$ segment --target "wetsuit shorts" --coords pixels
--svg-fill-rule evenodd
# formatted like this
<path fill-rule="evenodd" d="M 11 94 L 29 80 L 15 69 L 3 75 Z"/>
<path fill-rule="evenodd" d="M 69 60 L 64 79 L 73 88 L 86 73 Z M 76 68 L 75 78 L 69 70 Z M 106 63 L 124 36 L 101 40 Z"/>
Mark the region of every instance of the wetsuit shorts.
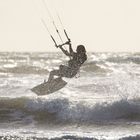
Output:
<path fill-rule="evenodd" d="M 78 71 L 78 69 L 72 68 L 69 67 L 64 65 L 60 65 L 59 69 L 60 71 L 60 76 L 70 78 L 74 77 L 77 73 Z"/>

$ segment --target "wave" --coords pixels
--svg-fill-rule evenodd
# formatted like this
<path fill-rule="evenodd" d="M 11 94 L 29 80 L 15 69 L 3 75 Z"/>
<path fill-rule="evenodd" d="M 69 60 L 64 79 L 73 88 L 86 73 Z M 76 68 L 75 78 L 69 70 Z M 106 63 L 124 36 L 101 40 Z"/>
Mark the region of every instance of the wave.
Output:
<path fill-rule="evenodd" d="M 28 136 L 26 135 L 25 137 L 23 136 L 10 135 L 0 136 L 0 139 L 10 139 L 8 140 L 12 139 L 25 140 L 30 140 L 28 139 L 35 140 L 100 140 L 96 138 L 92 136 L 93 137 L 89 136 L 91 137 L 85 136 L 80 136 L 68 135 L 67 133 L 67 135 L 55 137 L 50 138 L 42 136 L 43 137 L 39 136 Z M 137 136 L 130 136 L 122 138 L 117 139 L 119 140 L 140 140 L 140 135 L 135 135 Z M 103 138 L 105 139 L 103 140 L 108 140 L 108 137 L 107 139 Z"/>
<path fill-rule="evenodd" d="M 57 136 L 50 136 L 52 137 L 48 136 L 37 136 L 38 135 L 35 133 L 35 134 L 33 134 L 27 133 L 27 135 L 24 131 L 25 136 L 20 134 L 19 136 L 19 134 L 15 135 L 16 134 L 12 135 L 11 134 L 9 135 L 2 135 L 1 134 L 0 139 L 10 139 L 8 140 L 12 139 L 25 140 L 31 140 L 29 139 L 34 140 L 101 140 L 101 139 L 105 140 L 109 140 L 110 138 L 100 138 L 102 139 L 95 138 L 98 136 L 82 136 L 69 134 L 65 134 L 55 137 Z M 119 138 L 117 139 L 120 140 L 140 140 L 140 135 L 135 135 L 137 136 L 130 136 Z M 116 138 L 114 138 L 114 140 L 116 140 Z M 111 138 L 111 139 L 113 140 L 113 138 Z M 33 135 L 35 135 L 36 134 L 36 135 L 36 136 Z"/>
<path fill-rule="evenodd" d="M 105 103 L 93 105 L 83 101 L 75 102 L 65 98 L 50 99 L 42 98 L 35 98 L 22 97 L 18 98 L 0 98 L 0 121 L 4 118 L 8 118 L 8 115 L 12 120 L 19 119 L 23 119 L 23 116 L 33 115 L 35 120 L 40 121 L 47 121 L 53 124 L 54 123 L 58 122 L 71 123 L 89 123 L 91 124 L 96 122 L 100 122 L 102 123 L 107 121 L 122 120 L 122 119 L 128 121 L 140 121 L 140 106 L 139 101 L 122 100 L 111 103 Z M 15 115 L 10 115 L 13 114 Z"/>
<path fill-rule="evenodd" d="M 100 74 L 103 73 L 101 74 L 105 74 L 112 71 L 107 67 L 106 68 L 103 61 L 101 64 L 99 64 L 95 62 L 88 62 L 84 64 L 81 68 L 81 70 L 85 71 L 86 72 L 90 73 L 90 72 L 98 74 L 98 73 Z"/>
<path fill-rule="evenodd" d="M 110 57 L 105 60 L 111 62 L 116 63 L 120 63 L 118 64 L 123 63 L 131 63 L 140 64 L 140 56 L 118 56 L 114 57 Z"/>
<path fill-rule="evenodd" d="M 137 136 L 130 136 L 118 139 L 121 140 L 140 140 L 140 135 L 135 135 Z"/>
<path fill-rule="evenodd" d="M 32 136 L 27 137 L 26 135 L 26 137 L 20 136 L 22 137 L 18 136 L 13 136 L 7 135 L 9 136 L 0 136 L 0 139 L 10 139 L 8 140 L 12 139 L 25 140 L 31 140 L 29 139 L 34 140 L 99 140 L 95 138 L 85 137 L 75 136 L 69 135 L 57 137 L 51 138 L 42 137 Z"/>
<path fill-rule="evenodd" d="M 4 67 L 1 67 L 0 69 L 0 73 L 7 73 L 22 74 L 48 74 L 51 67 L 52 68 L 57 66 L 58 68 L 60 64 L 59 60 L 52 60 L 55 61 L 55 65 L 54 62 L 50 61 L 49 62 L 47 65 L 48 65 L 47 67 L 43 67 L 28 65 L 27 64 L 21 65 L 21 64 L 16 66 L 15 64 L 8 64 Z M 86 72 L 91 73 L 89 72 L 93 73 L 91 72 L 98 73 L 105 73 L 110 72 L 110 69 L 107 68 L 102 66 L 103 65 L 99 65 L 92 62 L 88 62 L 82 66 L 81 69 L 81 73 L 82 71 Z M 51 64 L 52 66 L 49 65 Z"/>
<path fill-rule="evenodd" d="M 26 53 L 18 52 L 20 53 L 7 53 L 9 52 L 5 53 L 3 52 L 4 53 L 0 53 L 1 62 L 2 60 L 6 62 L 6 61 L 11 60 L 17 61 L 20 60 L 35 61 L 39 61 L 44 60 L 44 61 L 56 59 L 60 59 L 62 61 L 66 59 L 67 58 L 62 52 L 46 53 L 48 52 L 43 53 L 39 52 L 33 53 L 30 52 Z M 99 62 L 106 61 L 118 63 L 128 63 L 133 62 L 139 64 L 140 62 L 140 57 L 139 53 L 105 53 L 101 52 L 103 53 L 90 53 L 86 54 L 88 55 L 88 60 L 86 61 L 93 62 Z"/>
<path fill-rule="evenodd" d="M 0 61 L 0 72 L 3 73 L 26 74 L 46 74 L 52 69 L 62 64 L 67 65 L 67 63 L 68 59 L 66 59 L 67 57 L 61 53 L 60 54 L 58 53 L 1 53 L 0 56 L 1 60 Z M 93 53 L 95 54 L 89 53 L 88 56 L 88 60 L 83 64 L 81 68 L 81 72 L 83 71 L 87 73 L 104 74 L 112 72 L 114 72 L 114 67 L 118 69 L 119 68 L 122 66 L 120 64 L 134 64 L 140 64 L 140 57 L 138 54 L 124 53 Z M 129 67 L 134 66 L 132 65 Z M 114 65 L 115 63 L 115 67 Z"/>
<path fill-rule="evenodd" d="M 26 65 L 22 65 L 20 66 L 13 67 L 1 68 L 0 71 L 2 73 L 8 73 L 23 74 L 48 74 L 48 70 L 44 69 L 42 69 L 39 67 Z"/>

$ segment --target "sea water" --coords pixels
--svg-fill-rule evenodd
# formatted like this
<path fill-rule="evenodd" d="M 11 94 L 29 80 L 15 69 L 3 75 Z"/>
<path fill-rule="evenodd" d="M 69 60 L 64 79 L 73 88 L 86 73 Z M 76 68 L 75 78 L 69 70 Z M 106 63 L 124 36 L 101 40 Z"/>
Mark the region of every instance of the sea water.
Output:
<path fill-rule="evenodd" d="M 13 53 L 5 52 L 1 52 L 0 55 L 0 139 L 11 139 L 26 140 L 24 139 L 32 140 L 56 139 L 83 140 L 129 140 L 131 139 L 140 140 L 140 53 L 88 53 L 88 60 L 84 63 L 79 72 L 75 77 L 70 79 L 64 78 L 68 83 L 63 89 L 51 94 L 43 96 L 38 96 L 30 90 L 30 89 L 48 79 L 50 70 L 57 69 L 62 64 L 67 65 L 68 58 L 61 53 L 33 53 L 29 52 L 21 53 L 11 52 Z"/>

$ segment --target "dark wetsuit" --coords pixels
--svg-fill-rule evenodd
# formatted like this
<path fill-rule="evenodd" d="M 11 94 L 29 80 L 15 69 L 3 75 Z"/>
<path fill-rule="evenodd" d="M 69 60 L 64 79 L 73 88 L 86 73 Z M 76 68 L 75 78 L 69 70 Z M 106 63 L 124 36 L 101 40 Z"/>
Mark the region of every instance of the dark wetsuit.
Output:
<path fill-rule="evenodd" d="M 60 48 L 63 52 L 64 54 L 70 57 L 70 60 L 68 62 L 68 66 L 62 65 L 60 65 L 59 70 L 54 70 L 50 72 L 49 80 L 52 80 L 54 75 L 58 76 L 63 77 L 71 78 L 75 76 L 79 70 L 79 69 L 83 63 L 87 60 L 87 57 L 86 52 L 83 52 L 77 53 L 72 50 L 71 44 L 69 44 L 69 50 L 70 52 L 67 51 L 62 48 L 62 46 L 60 46 Z"/>
<path fill-rule="evenodd" d="M 62 65 L 60 65 L 60 72 L 59 70 L 60 74 L 61 77 L 66 77 L 71 78 L 75 76 L 79 70 L 79 69 L 83 63 L 87 60 L 87 55 L 84 53 L 79 53 L 79 54 L 72 51 L 74 50 L 71 50 L 71 52 L 68 56 L 72 57 L 71 58 L 68 62 L 68 66 Z"/>

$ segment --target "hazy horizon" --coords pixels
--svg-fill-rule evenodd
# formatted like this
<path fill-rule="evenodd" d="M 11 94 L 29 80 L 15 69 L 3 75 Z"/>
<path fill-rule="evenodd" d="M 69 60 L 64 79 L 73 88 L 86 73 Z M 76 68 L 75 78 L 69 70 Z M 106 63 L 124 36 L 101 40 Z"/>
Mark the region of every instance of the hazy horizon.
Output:
<path fill-rule="evenodd" d="M 50 13 L 57 26 L 62 37 L 64 42 L 67 40 L 63 32 L 62 26 L 57 16 L 58 13 L 69 36 L 72 42 L 74 51 L 77 45 L 82 44 L 86 46 L 87 52 L 140 52 L 140 40 L 139 42 L 140 34 L 140 0 L 97 0 L 75 0 L 58 0 L 60 1 L 52 0 L 45 0 Z M 55 30 L 51 19 L 42 0 L 5 0 L 1 0 L 0 3 L 0 52 L 56 52 L 60 50 L 55 47 L 48 33 L 40 20 L 43 19 L 46 23 L 47 27 L 57 42 L 60 44 L 61 42 Z"/>

